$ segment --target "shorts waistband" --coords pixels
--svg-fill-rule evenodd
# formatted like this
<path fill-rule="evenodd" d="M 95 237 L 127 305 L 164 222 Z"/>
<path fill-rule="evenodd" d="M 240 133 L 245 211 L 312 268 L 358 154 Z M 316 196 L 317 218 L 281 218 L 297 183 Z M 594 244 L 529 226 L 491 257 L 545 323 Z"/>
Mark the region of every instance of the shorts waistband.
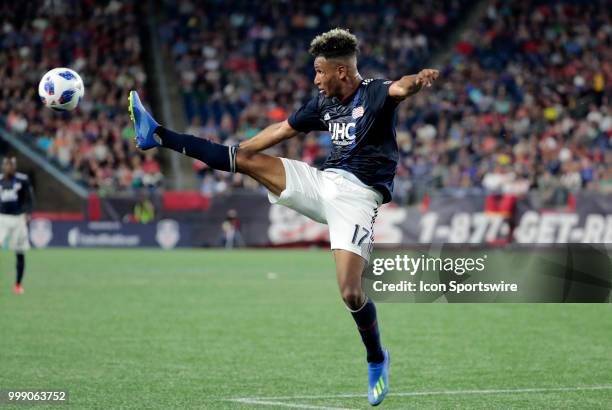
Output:
<path fill-rule="evenodd" d="M 334 168 L 328 168 L 323 170 L 323 172 L 332 172 L 339 175 L 361 187 L 368 190 L 372 192 L 376 195 L 377 201 L 380 205 L 383 199 L 383 195 L 377 190 L 370 186 L 365 184 L 357 177 L 352 173 L 348 171 L 342 169 Z"/>

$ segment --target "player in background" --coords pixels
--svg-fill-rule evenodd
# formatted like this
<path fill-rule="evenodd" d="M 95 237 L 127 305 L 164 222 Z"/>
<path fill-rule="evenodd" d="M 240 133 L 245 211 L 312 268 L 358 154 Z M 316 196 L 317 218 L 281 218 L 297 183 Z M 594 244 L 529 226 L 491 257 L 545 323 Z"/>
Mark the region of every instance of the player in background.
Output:
<path fill-rule="evenodd" d="M 28 230 L 28 225 L 32 211 L 34 195 L 27 175 L 16 172 L 17 164 L 15 157 L 5 157 L 2 162 L 2 175 L 0 179 L 0 242 L 2 246 L 16 252 L 16 281 L 14 289 L 14 294 L 23 294 L 24 290 L 22 284 L 25 266 L 25 251 L 30 249 Z"/>
<path fill-rule="evenodd" d="M 335 259 L 337 280 L 342 298 L 353 316 L 366 349 L 368 366 L 368 398 L 371 405 L 381 404 L 389 389 L 388 373 L 390 361 L 388 350 L 382 349 L 375 305 L 365 295 L 361 286 L 361 276 L 367 264 L 373 240 L 373 227 L 379 205 L 390 201 L 399 154 L 395 136 L 396 108 L 401 101 L 433 83 L 438 76 L 438 70 L 425 69 L 415 75 L 406 75 L 396 81 L 362 78 L 357 69 L 358 39 L 347 30 L 334 29 L 315 37 L 309 49 L 314 58 L 314 82 L 320 92 L 286 120 L 270 125 L 252 138 L 230 147 L 192 136 L 174 132 L 158 124 L 142 105 L 135 91 L 131 91 L 129 108 L 136 131 L 136 145 L 144 150 L 159 146 L 169 148 L 205 162 L 213 169 L 243 173 L 252 177 L 268 189 L 270 202 L 287 206 L 306 216 L 329 226 L 330 242 Z M 320 171 L 301 161 L 274 157 L 260 152 L 296 135 L 316 130 L 331 132 L 332 151 Z"/>

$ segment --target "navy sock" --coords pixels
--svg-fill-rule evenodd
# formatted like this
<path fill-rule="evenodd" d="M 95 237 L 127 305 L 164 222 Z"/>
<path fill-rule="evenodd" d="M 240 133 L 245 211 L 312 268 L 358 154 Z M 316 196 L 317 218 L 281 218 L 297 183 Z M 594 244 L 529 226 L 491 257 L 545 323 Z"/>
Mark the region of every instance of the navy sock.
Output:
<path fill-rule="evenodd" d="M 373 363 L 381 363 L 384 359 L 383 351 L 381 346 L 379 329 L 377 321 L 376 309 L 374 303 L 368 298 L 366 302 L 359 310 L 351 312 L 357 326 L 363 342 L 366 348 L 367 354 L 367 361 Z"/>
<path fill-rule="evenodd" d="M 237 146 L 227 146 L 215 143 L 205 139 L 186 134 L 180 134 L 160 126 L 154 132 L 159 136 L 163 147 L 171 149 L 202 161 L 214 169 L 232 172 L 236 171 L 235 163 Z"/>
<path fill-rule="evenodd" d="M 25 265 L 25 258 L 23 253 L 17 253 L 16 256 L 16 269 L 17 273 L 16 278 L 16 284 L 21 284 L 23 277 Z"/>

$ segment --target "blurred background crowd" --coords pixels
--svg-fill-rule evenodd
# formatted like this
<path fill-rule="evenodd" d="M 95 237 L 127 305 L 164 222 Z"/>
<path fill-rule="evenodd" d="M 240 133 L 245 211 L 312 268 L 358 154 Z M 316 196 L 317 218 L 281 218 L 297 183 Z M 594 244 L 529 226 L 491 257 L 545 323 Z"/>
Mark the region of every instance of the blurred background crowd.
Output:
<path fill-rule="evenodd" d="M 460 195 L 483 191 L 521 194 L 538 188 L 552 203 L 562 203 L 570 193 L 583 189 L 612 192 L 612 115 L 610 104 L 612 85 L 612 9 L 607 1 L 486 0 L 476 24 L 461 25 L 476 3 L 462 0 L 415 2 L 395 1 L 342 1 L 338 2 L 276 1 L 165 1 L 158 3 L 157 31 L 166 63 L 172 65 L 189 133 L 227 144 L 250 138 L 269 123 L 282 120 L 314 94 L 312 60 L 307 53 L 309 41 L 320 32 L 338 26 L 350 28 L 361 40 L 360 70 L 364 77 L 395 79 L 427 67 L 436 57 L 443 75 L 435 86 L 403 103 L 398 110 L 397 134 L 401 157 L 396 179 L 395 200 L 411 204 L 433 189 Z M 131 142 L 133 134 L 126 111 L 127 91 L 135 87 L 146 98 L 147 79 L 137 5 L 130 1 L 42 2 L 2 3 L 0 14 L 12 17 L 0 29 L 0 73 L 3 79 L 0 118 L 11 131 L 22 134 L 74 176 L 92 188 L 114 191 L 163 186 L 162 168 L 154 153 L 138 153 Z M 41 108 L 36 91 L 41 74 L 50 67 L 68 65 L 82 74 L 86 87 L 85 98 L 76 114 L 61 115 Z M 330 144 L 329 134 L 322 132 L 300 137 L 274 149 L 275 154 L 303 160 L 315 166 L 323 163 Z M 199 191 L 212 195 L 232 189 L 260 189 L 255 182 L 241 176 L 213 172 L 197 161 L 193 169 L 199 176 Z"/>
<path fill-rule="evenodd" d="M 26 2 L 0 2 L 0 13 L 3 17 L 0 38 L 0 119 L 9 130 L 18 134 L 45 154 L 73 177 L 89 187 L 104 192 L 112 192 L 159 186 L 162 179 L 160 165 L 153 153 L 141 154 L 132 143 L 134 134 L 127 111 L 127 97 L 129 89 L 137 89 L 146 96 L 146 71 L 144 67 L 137 11 L 133 1 L 26 1 Z M 75 112 L 60 113 L 44 109 L 38 99 L 38 83 L 46 70 L 67 65 L 79 72 L 85 84 L 85 97 Z"/>

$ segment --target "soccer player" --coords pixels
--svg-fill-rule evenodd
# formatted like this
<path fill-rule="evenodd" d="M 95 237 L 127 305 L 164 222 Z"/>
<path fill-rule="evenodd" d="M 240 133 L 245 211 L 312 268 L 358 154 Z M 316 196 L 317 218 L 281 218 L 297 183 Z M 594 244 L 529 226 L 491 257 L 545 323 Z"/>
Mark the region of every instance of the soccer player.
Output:
<path fill-rule="evenodd" d="M 28 226 L 34 198 L 32 188 L 27 175 L 16 172 L 17 165 L 15 157 L 4 157 L 2 164 L 2 175 L 0 179 L 0 242 L 2 246 L 16 252 L 16 281 L 13 293 L 20 295 L 24 293 L 22 284 L 25 266 L 25 257 L 24 252 L 30 249 L 28 234 Z"/>
<path fill-rule="evenodd" d="M 174 150 L 207 163 L 211 168 L 249 175 L 269 189 L 269 202 L 286 206 L 316 221 L 328 224 L 331 248 L 335 259 L 337 280 L 342 298 L 353 316 L 366 349 L 368 366 L 368 398 L 371 405 L 381 404 L 389 389 L 388 372 L 390 361 L 388 350 L 382 348 L 375 306 L 365 295 L 361 286 L 361 276 L 367 264 L 373 240 L 373 227 L 379 206 L 390 201 L 398 158 L 395 130 L 396 108 L 401 101 L 433 83 L 438 76 L 438 70 L 426 69 L 415 75 L 406 75 L 396 81 L 380 79 L 363 79 L 357 69 L 358 39 L 346 29 L 333 29 L 314 38 L 309 49 L 314 58 L 314 82 L 320 92 L 286 120 L 269 126 L 254 137 L 233 146 L 225 146 L 193 136 L 177 133 L 159 125 L 142 105 L 136 92 L 130 91 L 129 108 L 136 131 L 136 145 L 144 150 L 159 146 Z M 321 170 L 299 161 L 266 155 L 260 151 L 300 134 L 317 130 L 328 130 L 331 135 L 332 149 Z"/>

